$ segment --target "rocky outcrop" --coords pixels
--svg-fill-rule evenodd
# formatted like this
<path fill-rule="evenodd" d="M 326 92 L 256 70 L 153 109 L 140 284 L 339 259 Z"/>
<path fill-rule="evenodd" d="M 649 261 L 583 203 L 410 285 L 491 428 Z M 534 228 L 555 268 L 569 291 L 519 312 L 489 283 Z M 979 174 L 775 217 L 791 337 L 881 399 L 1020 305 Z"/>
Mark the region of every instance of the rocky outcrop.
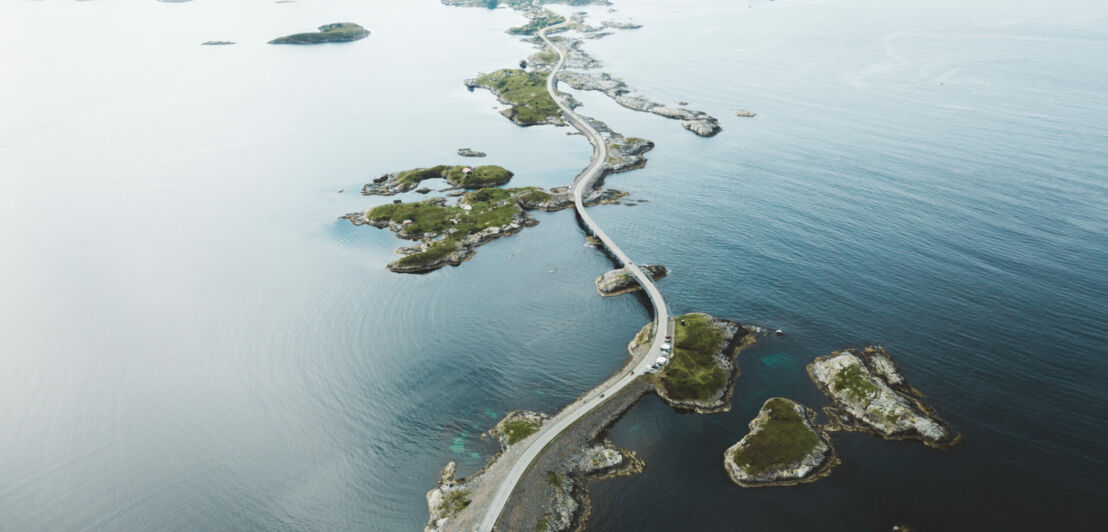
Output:
<path fill-rule="evenodd" d="M 953 445 L 960 440 L 961 436 L 918 399 L 923 395 L 908 384 L 886 351 L 875 345 L 862 350 L 848 349 L 817 358 L 806 367 L 811 380 L 833 401 L 835 406 L 824 408 L 833 421 L 828 429 L 859 430 L 868 431 L 890 440 L 916 439 L 931 447 L 943 448 Z"/>
<path fill-rule="evenodd" d="M 741 486 L 748 487 L 791 485 L 803 482 L 810 482 L 827 475 L 838 461 L 829 437 L 814 423 L 815 412 L 802 405 L 785 398 L 771 398 L 764 403 L 757 417 L 748 424 L 750 432 L 724 453 L 724 466 L 733 482 Z"/>
<path fill-rule="evenodd" d="M 321 25 L 318 32 L 302 33 L 279 37 L 270 41 L 269 44 L 282 44 L 305 45 L 350 42 L 359 40 L 369 36 L 370 32 L 358 24 L 346 22 Z"/>
<path fill-rule="evenodd" d="M 701 136 L 713 136 L 721 130 L 718 120 L 704 112 L 670 107 L 643 97 L 632 94 L 632 90 L 622 81 L 606 73 L 587 73 L 568 71 L 563 71 L 558 74 L 558 78 L 578 90 L 593 90 L 603 92 L 623 107 L 642 112 L 648 112 L 668 118 L 682 121 L 682 126 Z"/>
<path fill-rule="evenodd" d="M 631 273 L 625 267 L 604 273 L 595 280 L 597 292 L 602 296 L 609 297 L 640 290 L 641 286 Z M 659 265 L 640 265 L 641 270 L 655 281 L 665 277 L 668 273 L 666 267 Z"/>
<path fill-rule="evenodd" d="M 710 137 L 717 134 L 722 130 L 715 119 L 699 119 L 697 120 L 690 120 L 682 121 L 681 125 L 687 129 L 702 137 Z"/>
<path fill-rule="evenodd" d="M 363 185 L 362 195 L 374 195 L 389 196 L 413 190 L 424 180 L 437 179 L 444 179 L 453 187 L 469 189 L 500 186 L 508 183 L 515 174 L 497 165 L 486 165 L 472 167 L 457 165 L 439 165 L 428 168 L 420 168 L 384 174 Z"/>
<path fill-rule="evenodd" d="M 465 148 L 459 148 L 457 151 L 457 155 L 465 157 L 485 157 L 486 153 L 473 150 L 467 147 Z"/>
<path fill-rule="evenodd" d="M 455 479 L 457 464 L 452 461 L 446 465 L 441 474 L 438 486 L 428 492 L 426 496 L 430 517 L 428 523 L 425 528 L 425 532 L 436 532 L 442 530 L 449 522 L 454 517 L 469 504 L 469 491 L 465 489 L 464 482 Z"/>
<path fill-rule="evenodd" d="M 548 414 L 529 411 L 514 411 L 507 414 L 489 433 L 501 444 L 501 449 L 505 450 L 536 432 L 551 418 Z"/>
<path fill-rule="evenodd" d="M 737 111 L 736 112 L 736 116 L 741 117 L 749 118 L 757 116 L 755 115 L 757 114 L 750 111 L 742 109 L 741 109 Z"/>
<path fill-rule="evenodd" d="M 764 329 L 716 317 L 703 313 L 691 313 L 675 318 L 677 328 L 671 360 L 661 371 L 655 385 L 655 389 L 660 398 L 675 409 L 706 413 L 730 411 L 730 397 L 740 370 L 734 359 L 740 351 L 757 342 L 757 334 L 763 334 Z M 706 353 L 684 348 L 682 342 L 682 320 L 706 320 L 720 337 L 713 352 Z"/>

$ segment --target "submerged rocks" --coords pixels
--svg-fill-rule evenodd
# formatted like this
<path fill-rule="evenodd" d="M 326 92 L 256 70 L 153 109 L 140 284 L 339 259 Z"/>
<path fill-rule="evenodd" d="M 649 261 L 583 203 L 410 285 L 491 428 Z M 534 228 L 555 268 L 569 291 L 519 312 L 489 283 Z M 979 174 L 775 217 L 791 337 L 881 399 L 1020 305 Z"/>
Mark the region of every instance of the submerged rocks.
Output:
<path fill-rule="evenodd" d="M 835 406 L 824 409 L 835 422 L 834 429 L 864 430 L 892 440 L 903 439 L 916 439 L 931 447 L 948 447 L 960 441 L 961 436 L 918 399 L 922 395 L 907 383 L 886 351 L 880 347 L 870 346 L 863 350 L 847 349 L 817 358 L 806 367 L 813 382 L 831 399 Z"/>
<path fill-rule="evenodd" d="M 641 286 L 631 273 L 625 267 L 604 273 L 595 280 L 597 291 L 601 296 L 609 297 L 640 290 Z M 668 272 L 664 266 L 656 265 L 640 265 L 641 270 L 655 281 L 666 276 Z"/>
<path fill-rule="evenodd" d="M 750 432 L 724 453 L 724 466 L 733 482 L 744 487 L 787 485 L 812 481 L 826 475 L 838 461 L 828 436 L 814 424 L 815 412 L 800 404 L 785 398 L 771 398 L 764 403 L 757 417 L 749 423 Z"/>

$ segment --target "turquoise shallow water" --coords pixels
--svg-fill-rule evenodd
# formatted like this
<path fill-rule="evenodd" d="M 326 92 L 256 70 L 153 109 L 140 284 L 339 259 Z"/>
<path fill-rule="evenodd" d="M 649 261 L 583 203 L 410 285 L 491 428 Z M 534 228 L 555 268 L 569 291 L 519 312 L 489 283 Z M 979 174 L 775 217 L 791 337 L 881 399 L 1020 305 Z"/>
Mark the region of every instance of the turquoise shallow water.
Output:
<path fill-rule="evenodd" d="M 635 297 L 598 298 L 591 281 L 610 264 L 587 246 L 571 213 L 539 213 L 540 226 L 482 247 L 470 263 L 424 276 L 398 276 L 383 270 L 400 241 L 383 231 L 353 227 L 336 217 L 380 202 L 353 192 L 381 172 L 456 160 L 456 148 L 469 145 L 516 172 L 518 185 L 564 185 L 588 162 L 588 144 L 558 128 L 517 128 L 497 114 L 489 94 L 465 91 L 461 79 L 516 62 L 529 48 L 501 32 L 521 19 L 510 12 L 446 8 L 424 0 L 392 3 L 25 2 L 0 5 L 0 102 L 0 218 L 0 507 L 3 529 L 418 529 L 427 518 L 423 497 L 448 459 L 472 473 L 496 450 L 478 436 L 512 408 L 555 411 L 620 367 L 626 343 L 650 315 Z M 649 465 L 642 476 L 595 484 L 592 529 L 870 530 L 905 521 L 926 529 L 1097 528 L 1104 463 L 1104 355 L 1108 350 L 1107 93 L 1108 13 L 1096 2 L 930 4 L 830 1 L 679 4 L 654 1 L 591 10 L 597 19 L 630 17 L 644 28 L 586 44 L 611 72 L 661 102 L 686 101 L 721 118 L 723 134 L 698 139 L 671 121 L 627 111 L 596 94 L 581 94 L 582 112 L 658 144 L 646 168 L 607 181 L 648 202 L 634 207 L 596 207 L 594 216 L 637 262 L 666 264 L 673 274 L 660 284 L 674 312 L 703 311 L 788 331 L 744 354 L 732 412 L 706 416 L 678 415 L 648 397 L 611 430 L 612 440 L 638 451 Z M 854 433 L 835 436 L 843 462 L 827 480 L 788 489 L 742 490 L 727 482 L 720 459 L 767 397 L 785 395 L 815 407 L 826 403 L 802 371 L 812 357 L 867 342 L 884 344 L 932 405 L 966 437 L 949 453 Z M 301 48 L 265 46 L 266 39 L 338 20 L 360 21 L 374 35 L 354 45 Z M 209 39 L 236 40 L 233 47 L 199 47 Z M 753 120 L 733 116 L 740 107 L 759 113 Z"/>

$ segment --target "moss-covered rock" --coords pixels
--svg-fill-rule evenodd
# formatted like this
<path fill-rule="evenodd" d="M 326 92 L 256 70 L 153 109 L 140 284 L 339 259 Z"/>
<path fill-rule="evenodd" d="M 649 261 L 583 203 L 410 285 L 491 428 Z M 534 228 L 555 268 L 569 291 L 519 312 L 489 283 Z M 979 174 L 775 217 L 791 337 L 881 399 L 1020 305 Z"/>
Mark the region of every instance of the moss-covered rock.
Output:
<path fill-rule="evenodd" d="M 370 32 L 358 24 L 346 22 L 327 24 L 319 27 L 317 32 L 300 33 L 281 37 L 271 40 L 268 44 L 285 44 L 306 45 L 315 44 L 349 42 L 359 40 L 369 36 Z"/>
<path fill-rule="evenodd" d="M 737 322 L 718 318 L 702 313 L 691 313 L 676 317 L 672 353 L 669 362 L 663 368 L 656 382 L 656 390 L 661 398 L 676 408 L 701 412 L 717 412 L 730 410 L 729 396 L 735 379 L 739 373 L 738 365 L 733 361 L 739 351 L 756 342 L 756 328 L 745 326 Z"/>
<path fill-rule="evenodd" d="M 888 439 L 916 439 L 931 447 L 945 447 L 955 444 L 961 436 L 918 399 L 922 394 L 906 382 L 887 351 L 875 345 L 862 350 L 848 349 L 817 358 L 806 367 L 812 380 L 833 402 L 834 406 L 825 410 L 837 421 L 833 428 L 868 431 Z"/>
<path fill-rule="evenodd" d="M 830 439 L 814 423 L 815 413 L 803 405 L 784 398 L 771 398 L 764 403 L 757 417 L 749 423 L 750 432 L 724 453 L 725 468 L 734 482 L 745 487 L 776 485 L 787 485 L 814 480 L 827 474 L 837 461 Z"/>
<path fill-rule="evenodd" d="M 478 87 L 485 88 L 494 94 L 501 103 L 511 106 L 501 112 L 519 126 L 528 126 L 542 124 L 551 124 L 562 125 L 561 111 L 546 89 L 546 79 L 548 72 L 537 71 L 529 72 L 524 70 L 506 68 L 465 81 L 467 86 L 472 89 Z"/>

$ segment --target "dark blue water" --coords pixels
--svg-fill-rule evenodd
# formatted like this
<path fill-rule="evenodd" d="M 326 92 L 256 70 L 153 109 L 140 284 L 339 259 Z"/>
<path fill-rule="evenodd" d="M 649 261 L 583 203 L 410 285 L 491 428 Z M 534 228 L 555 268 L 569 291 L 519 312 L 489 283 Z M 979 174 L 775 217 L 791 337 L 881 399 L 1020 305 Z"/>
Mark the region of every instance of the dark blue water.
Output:
<path fill-rule="evenodd" d="M 557 128 L 517 128 L 496 114 L 491 96 L 464 91 L 460 79 L 517 62 L 529 49 L 500 31 L 522 19 L 505 11 L 452 9 L 427 1 L 397 3 L 208 4 L 14 3 L 0 7 L 3 115 L 0 131 L 0 302 L 0 528 L 15 530 L 140 529 L 418 529 L 426 520 L 425 494 L 449 459 L 468 475 L 496 450 L 479 435 L 512 408 L 555 411 L 620 367 L 626 343 L 650 316 L 637 298 L 597 298 L 591 281 L 611 264 L 588 246 L 571 213 L 538 214 L 541 225 L 484 247 L 462 267 L 403 277 L 383 270 L 401 240 L 334 218 L 381 201 L 350 193 L 381 172 L 457 160 L 453 150 L 469 145 L 517 173 L 517 185 L 564 185 L 588 162 L 588 143 Z M 583 112 L 657 144 L 645 169 L 608 179 L 647 204 L 597 207 L 593 215 L 637 262 L 665 263 L 673 273 L 660 285 L 675 312 L 702 311 L 788 331 L 743 354 L 732 413 L 680 415 L 647 397 L 609 435 L 647 460 L 643 475 L 595 484 L 592 529 L 871 530 L 905 522 L 927 529 L 1098 529 L 1104 460 L 1108 279 L 1108 91 L 1108 13 L 1095 1 L 1042 7 L 1030 2 L 981 2 L 957 6 L 845 1 L 674 4 L 658 1 L 594 10 L 596 19 L 628 17 L 646 26 L 586 45 L 614 73 L 661 102 L 684 100 L 721 118 L 723 134 L 698 139 L 670 121 L 625 110 L 596 94 L 582 94 Z M 826 403 L 803 372 L 814 356 L 871 343 L 884 344 L 931 405 L 966 437 L 949 452 L 858 434 L 837 434 L 834 440 L 844 463 L 815 484 L 780 489 L 742 490 L 728 482 L 721 460 L 765 399 L 780 394 L 816 407 Z M 354 46 L 268 48 L 264 40 L 336 20 L 356 20 L 374 33 Z M 230 48 L 200 48 L 209 38 L 240 41 Z M 759 113 L 753 120 L 732 116 L 740 107 Z"/>

